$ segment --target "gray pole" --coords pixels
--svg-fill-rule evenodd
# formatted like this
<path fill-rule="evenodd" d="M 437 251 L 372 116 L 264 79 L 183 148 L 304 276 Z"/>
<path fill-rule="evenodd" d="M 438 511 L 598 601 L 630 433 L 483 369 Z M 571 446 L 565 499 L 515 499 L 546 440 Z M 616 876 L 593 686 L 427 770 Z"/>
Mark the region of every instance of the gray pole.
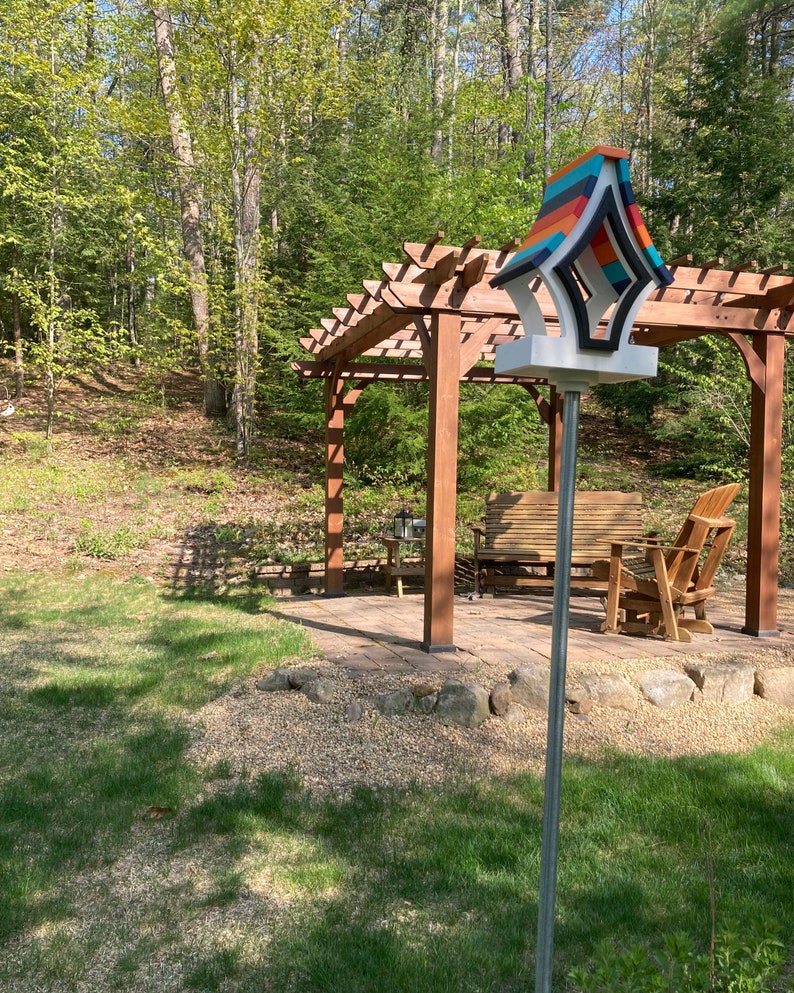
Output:
<path fill-rule="evenodd" d="M 580 392 L 567 389 L 564 393 L 563 428 L 558 504 L 558 520 L 553 612 L 549 702 L 547 736 L 543 828 L 541 857 L 535 993 L 551 993 L 552 985 L 555 909 L 564 718 L 573 515 L 575 494 Z"/>

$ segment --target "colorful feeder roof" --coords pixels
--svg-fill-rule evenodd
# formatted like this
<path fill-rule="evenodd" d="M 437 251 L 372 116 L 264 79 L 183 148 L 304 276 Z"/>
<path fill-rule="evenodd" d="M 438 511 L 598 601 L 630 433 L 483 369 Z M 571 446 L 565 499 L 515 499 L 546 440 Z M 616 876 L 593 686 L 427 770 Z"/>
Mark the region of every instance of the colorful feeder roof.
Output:
<path fill-rule="evenodd" d="M 595 191 L 602 168 L 607 160 L 614 161 L 624 217 L 649 268 L 663 286 L 670 284 L 672 279 L 652 241 L 639 212 L 630 182 L 626 150 L 597 145 L 592 150 L 570 163 L 550 177 L 538 216 L 529 233 L 510 261 L 493 280 L 495 287 L 538 267 L 555 252 L 568 236 L 573 234 Z M 629 286 L 631 279 L 617 255 L 605 227 L 601 225 L 589 244 L 606 276 L 618 295 Z"/>

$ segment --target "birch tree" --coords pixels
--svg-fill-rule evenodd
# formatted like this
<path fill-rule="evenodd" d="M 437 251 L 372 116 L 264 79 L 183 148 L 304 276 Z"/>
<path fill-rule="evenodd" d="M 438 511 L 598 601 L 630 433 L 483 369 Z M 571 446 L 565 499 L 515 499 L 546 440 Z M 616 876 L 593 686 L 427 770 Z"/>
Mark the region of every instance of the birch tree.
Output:
<path fill-rule="evenodd" d="M 157 55 L 161 91 L 167 115 L 181 203 L 181 221 L 183 248 L 190 272 L 189 290 L 197 340 L 198 355 L 204 382 L 204 411 L 208 416 L 226 413 L 225 391 L 215 376 L 213 365 L 208 285 L 201 218 L 202 206 L 202 183 L 196 166 L 193 138 L 184 108 L 177 80 L 177 65 L 172 14 L 167 6 L 153 6 L 152 11 L 154 38 Z"/>

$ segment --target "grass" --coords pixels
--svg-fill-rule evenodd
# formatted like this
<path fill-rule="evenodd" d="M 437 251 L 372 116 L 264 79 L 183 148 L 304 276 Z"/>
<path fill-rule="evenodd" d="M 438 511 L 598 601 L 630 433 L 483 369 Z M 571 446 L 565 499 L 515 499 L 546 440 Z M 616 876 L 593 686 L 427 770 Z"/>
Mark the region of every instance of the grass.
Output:
<path fill-rule="evenodd" d="M 197 774 L 181 758 L 189 737 L 182 715 L 222 693 L 236 677 L 307 649 L 300 629 L 271 620 L 256 600 L 189 602 L 166 598 L 150 583 L 134 580 L 120 584 L 103 577 L 64 576 L 59 579 L 30 576 L 5 578 L 2 589 L 4 634 L 0 657 L 0 788 L 0 936 L 6 939 L 45 920 L 65 919 L 71 911 L 62 886 L 72 873 L 115 858 L 135 819 L 152 804 L 179 810 L 197 792 Z"/>
<path fill-rule="evenodd" d="M 123 583 L 104 576 L 6 574 L 1 580 L 4 631 L 0 654 L 0 949 L 0 988 L 9 993 L 92 989 L 320 993 L 403 993 L 509 993 L 530 988 L 533 976 L 543 785 L 529 773 L 483 781 L 465 775 L 445 790 L 358 791 L 345 800 L 312 798 L 289 774 L 230 779 L 228 763 L 200 769 L 187 761 L 188 715 L 226 690 L 234 679 L 309 650 L 299 629 L 271 618 L 268 601 L 242 593 L 231 599 L 178 598 L 136 577 Z M 556 955 L 560 990 L 568 970 L 591 961 L 606 939 L 614 946 L 661 948 L 664 935 L 684 931 L 701 952 L 707 950 L 711 926 L 709 861 L 713 862 L 718 923 L 743 936 L 757 922 L 773 917 L 790 949 L 794 928 L 794 754 L 791 737 L 741 755 L 664 760 L 609 753 L 596 762 L 566 761 L 561 824 Z M 144 816 L 153 805 L 174 813 L 152 821 Z"/>

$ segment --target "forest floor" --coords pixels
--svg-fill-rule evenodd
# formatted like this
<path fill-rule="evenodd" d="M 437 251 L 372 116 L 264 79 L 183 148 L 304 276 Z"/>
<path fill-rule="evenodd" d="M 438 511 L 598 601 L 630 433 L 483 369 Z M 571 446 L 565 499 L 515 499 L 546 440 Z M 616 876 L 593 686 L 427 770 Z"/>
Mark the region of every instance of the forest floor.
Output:
<path fill-rule="evenodd" d="M 0 526 L 0 569 L 34 569 L 61 564 L 162 578 L 178 566 L 187 545 L 217 544 L 217 533 L 224 530 L 230 546 L 244 546 L 244 526 L 272 522 L 273 529 L 289 531 L 289 511 L 301 494 L 322 482 L 323 466 L 320 440 L 262 439 L 254 462 L 241 469 L 235 465 L 234 438 L 222 422 L 203 417 L 201 384 L 195 375 L 172 373 L 154 388 L 135 370 L 119 370 L 115 374 L 73 380 L 59 385 L 51 450 L 58 458 L 46 461 L 46 399 L 41 383 L 30 383 L 22 400 L 14 400 L 15 413 L 0 420 L 0 495 L 4 509 Z M 0 384 L 12 382 L 10 371 L 0 363 Z M 314 511 L 313 525 L 319 527 L 319 511 Z"/>

